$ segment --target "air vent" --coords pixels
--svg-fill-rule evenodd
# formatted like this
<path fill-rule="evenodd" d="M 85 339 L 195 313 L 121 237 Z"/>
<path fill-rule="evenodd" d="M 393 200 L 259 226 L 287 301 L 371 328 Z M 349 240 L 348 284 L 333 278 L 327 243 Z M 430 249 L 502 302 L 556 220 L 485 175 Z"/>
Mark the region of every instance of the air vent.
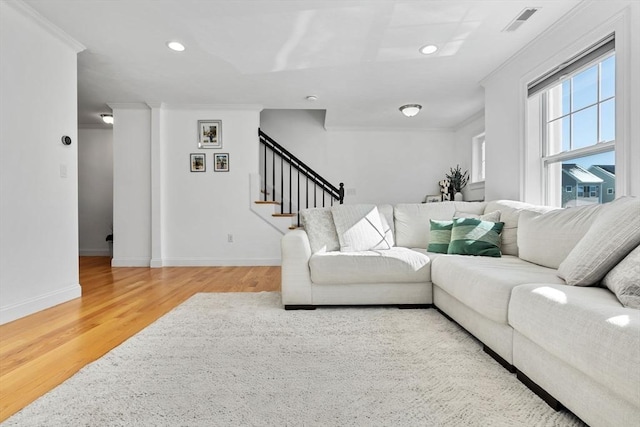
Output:
<path fill-rule="evenodd" d="M 503 32 L 512 32 L 516 30 L 525 22 L 536 12 L 540 9 L 538 8 L 525 8 L 520 14 L 503 29 Z"/>

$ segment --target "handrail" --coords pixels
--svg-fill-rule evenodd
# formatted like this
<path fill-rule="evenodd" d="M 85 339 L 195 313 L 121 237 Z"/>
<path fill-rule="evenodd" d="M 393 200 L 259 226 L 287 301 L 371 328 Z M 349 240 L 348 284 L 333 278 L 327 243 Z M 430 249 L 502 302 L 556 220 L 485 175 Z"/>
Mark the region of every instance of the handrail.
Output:
<path fill-rule="evenodd" d="M 259 135 L 260 139 L 264 144 L 269 146 L 273 151 L 278 153 L 282 158 L 286 157 L 288 162 L 307 177 L 324 188 L 337 200 L 342 204 L 344 200 L 344 184 L 340 183 L 338 189 L 333 185 L 308 166 L 266 134 L 259 128 Z"/>
<path fill-rule="evenodd" d="M 260 143 L 264 146 L 263 172 L 264 185 L 262 190 L 264 194 L 264 202 L 268 201 L 269 190 L 271 193 L 271 201 L 280 205 L 280 214 L 294 216 L 294 209 L 293 200 L 295 196 L 293 186 L 293 169 L 297 175 L 297 183 L 296 188 L 297 196 L 295 209 L 299 215 L 301 209 L 310 207 L 309 191 L 313 192 L 312 207 L 318 207 L 319 200 L 316 191 L 322 191 L 321 206 L 325 206 L 326 197 L 328 194 L 331 207 L 336 201 L 343 205 L 345 191 L 343 182 L 336 187 L 262 131 L 258 129 Z M 285 162 L 288 163 L 289 174 L 288 183 L 288 188 L 285 187 Z M 288 190 L 288 212 L 285 212 L 285 190 Z M 276 168 L 280 175 L 279 183 L 276 185 Z M 272 180 L 270 187 L 266 184 L 268 179 Z M 304 202 L 301 198 L 301 189 L 304 193 Z M 305 179 L 301 185 L 300 175 Z M 298 214 L 298 227 L 300 224 L 300 218 Z M 280 158 L 276 163 L 276 156 Z M 268 159 L 269 153 L 272 158 Z M 267 178 L 270 172 L 271 177 Z"/>

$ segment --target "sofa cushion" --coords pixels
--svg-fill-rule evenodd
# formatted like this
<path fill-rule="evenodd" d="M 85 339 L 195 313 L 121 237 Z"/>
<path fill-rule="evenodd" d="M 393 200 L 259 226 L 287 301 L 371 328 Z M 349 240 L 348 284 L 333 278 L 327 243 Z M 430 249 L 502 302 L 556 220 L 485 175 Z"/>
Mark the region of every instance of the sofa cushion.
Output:
<path fill-rule="evenodd" d="M 465 305 L 493 321 L 507 325 L 507 313 L 509 300 L 512 288 L 525 283 L 547 282 L 560 284 L 564 283 L 556 274 L 556 270 L 529 263 L 513 256 L 504 256 L 500 258 L 486 257 L 472 257 L 456 255 L 439 256 L 433 260 L 431 275 L 433 284 L 437 286 Z"/>
<path fill-rule="evenodd" d="M 618 300 L 626 307 L 640 309 L 640 246 L 638 246 L 609 272 L 604 278 L 602 283 L 617 296 Z"/>
<path fill-rule="evenodd" d="M 546 267 L 557 269 L 561 263 L 590 228 L 602 210 L 603 205 L 588 206 L 555 210 L 541 214 L 537 212 L 529 211 L 521 212 L 517 232 L 518 249 L 520 258 Z"/>
<path fill-rule="evenodd" d="M 340 250 L 346 252 L 390 249 L 393 243 L 387 239 L 387 234 L 390 229 L 387 223 L 386 230 L 383 226 L 379 212 L 375 205 L 353 204 L 355 205 L 338 205 L 332 207 L 332 212 L 340 244 Z"/>
<path fill-rule="evenodd" d="M 455 218 L 453 221 L 453 226 L 451 234 L 451 241 L 449 245 L 447 253 L 451 254 L 501 257 L 500 246 L 500 236 L 504 223 L 485 221 L 474 218 Z"/>
<path fill-rule="evenodd" d="M 301 224 L 304 228 L 308 236 L 312 253 L 320 251 L 336 251 L 340 249 L 340 245 L 331 210 L 330 208 L 313 208 L 311 209 L 305 209 L 300 211 Z"/>
<path fill-rule="evenodd" d="M 430 259 L 425 253 L 401 247 L 394 247 L 389 250 L 350 252 L 335 252 L 317 253 L 311 256 L 309 263 L 312 282 L 318 284 L 382 283 L 402 283 L 427 282 L 431 281 L 430 270 Z"/>
<path fill-rule="evenodd" d="M 629 197 L 624 197 L 605 205 L 603 210 L 597 220 L 560 265 L 557 272 L 569 285 L 586 286 L 597 284 L 611 269 L 640 243 L 640 199 Z"/>
<path fill-rule="evenodd" d="M 442 221 L 436 220 L 430 220 L 430 232 L 428 250 L 429 252 L 446 254 L 451 240 L 451 233 L 453 226 L 453 220 L 446 220 Z"/>
<path fill-rule="evenodd" d="M 593 287 L 587 288 L 547 284 L 528 284 L 513 289 L 509 310 L 509 322 L 515 330 L 547 351 L 611 390 L 637 405 L 640 400 L 640 311 L 622 307 L 614 295 L 606 289 Z"/>
<path fill-rule="evenodd" d="M 396 245 L 408 248 L 427 248 L 429 244 L 430 220 L 451 220 L 456 211 L 478 214 L 484 213 L 485 202 L 454 202 L 450 201 L 448 202 L 433 203 L 397 204 L 394 208 L 395 234 L 395 239 Z"/>
<path fill-rule="evenodd" d="M 503 255 L 518 255 L 517 236 L 518 225 L 520 214 L 525 211 L 532 211 L 542 213 L 555 209 L 553 208 L 533 205 L 521 202 L 508 200 L 489 201 L 486 205 L 484 213 L 487 213 L 499 210 L 501 212 L 500 221 L 505 224 L 501 235 L 501 251 Z"/>

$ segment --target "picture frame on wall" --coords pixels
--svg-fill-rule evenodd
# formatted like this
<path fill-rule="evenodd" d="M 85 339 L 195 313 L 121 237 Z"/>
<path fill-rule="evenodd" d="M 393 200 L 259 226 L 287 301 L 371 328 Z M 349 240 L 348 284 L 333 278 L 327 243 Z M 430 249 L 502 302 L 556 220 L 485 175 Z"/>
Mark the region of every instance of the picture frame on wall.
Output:
<path fill-rule="evenodd" d="M 229 154 L 227 153 L 215 153 L 214 156 L 214 172 L 228 172 L 229 170 Z"/>
<path fill-rule="evenodd" d="M 206 172 L 206 155 L 203 153 L 190 153 L 190 172 Z"/>
<path fill-rule="evenodd" d="M 430 203 L 441 202 L 441 198 L 442 199 L 440 194 L 436 194 L 438 195 L 427 195 L 425 198 L 425 203 Z"/>
<path fill-rule="evenodd" d="M 221 120 L 198 120 L 198 148 L 205 149 L 217 149 L 222 148 L 222 125 Z"/>

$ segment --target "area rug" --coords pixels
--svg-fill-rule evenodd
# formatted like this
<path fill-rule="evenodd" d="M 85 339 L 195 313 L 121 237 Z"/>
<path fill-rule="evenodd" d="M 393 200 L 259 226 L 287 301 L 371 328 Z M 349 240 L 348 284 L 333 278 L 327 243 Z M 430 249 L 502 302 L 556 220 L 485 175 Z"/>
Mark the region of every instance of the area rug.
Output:
<path fill-rule="evenodd" d="M 400 310 L 396 308 L 325 308 L 312 311 L 284 311 L 281 305 L 280 293 L 199 293 L 7 420 L 3 425 L 12 426 L 574 426 L 582 423 L 569 412 L 555 412 L 484 352 L 476 339 L 432 309 Z"/>

